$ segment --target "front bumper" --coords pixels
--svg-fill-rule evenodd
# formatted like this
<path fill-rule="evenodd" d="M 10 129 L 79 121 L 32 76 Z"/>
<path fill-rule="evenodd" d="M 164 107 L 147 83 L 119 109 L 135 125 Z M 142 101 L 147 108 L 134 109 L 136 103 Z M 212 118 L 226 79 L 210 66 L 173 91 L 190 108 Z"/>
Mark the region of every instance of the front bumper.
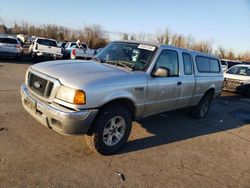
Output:
<path fill-rule="evenodd" d="M 0 56 L 9 57 L 21 57 L 22 55 L 22 53 L 20 52 L 0 52 Z"/>
<path fill-rule="evenodd" d="M 47 127 L 52 129 L 62 134 L 71 135 L 86 134 L 88 131 L 98 111 L 97 109 L 86 110 L 78 111 L 70 110 L 59 105 L 42 102 L 31 96 L 30 92 L 24 83 L 21 87 L 21 98 L 24 109 L 32 116 L 41 123 Z"/>
<path fill-rule="evenodd" d="M 242 83 L 236 80 L 225 79 L 223 86 L 223 90 L 224 90 L 240 93 L 244 93 L 250 88 L 250 84 L 244 83 Z"/>

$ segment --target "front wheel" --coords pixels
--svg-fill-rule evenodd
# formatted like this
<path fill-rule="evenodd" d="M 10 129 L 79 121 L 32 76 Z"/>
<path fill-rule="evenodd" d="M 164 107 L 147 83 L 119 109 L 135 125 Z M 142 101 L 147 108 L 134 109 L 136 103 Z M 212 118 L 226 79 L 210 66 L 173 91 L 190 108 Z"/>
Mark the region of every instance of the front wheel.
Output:
<path fill-rule="evenodd" d="M 94 123 L 93 132 L 91 135 L 85 135 L 85 141 L 88 146 L 94 151 L 104 155 L 109 155 L 114 153 L 121 149 L 125 144 L 130 134 L 132 125 L 132 120 L 131 115 L 128 109 L 121 105 L 113 105 L 109 107 L 108 107 L 101 111 L 96 122 Z"/>

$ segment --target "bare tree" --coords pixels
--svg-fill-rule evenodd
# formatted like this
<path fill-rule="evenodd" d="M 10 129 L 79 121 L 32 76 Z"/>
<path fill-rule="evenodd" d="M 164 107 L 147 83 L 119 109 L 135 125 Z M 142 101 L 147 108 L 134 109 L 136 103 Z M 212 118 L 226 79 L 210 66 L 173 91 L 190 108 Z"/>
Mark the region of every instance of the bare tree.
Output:
<path fill-rule="evenodd" d="M 84 28 L 83 35 L 86 41 L 90 47 L 95 48 L 99 48 L 105 46 L 108 42 L 109 41 L 107 35 L 106 37 L 106 32 L 102 29 L 100 25 L 92 25 L 94 26 L 89 26 Z"/>
<path fill-rule="evenodd" d="M 226 57 L 226 52 L 225 48 L 224 48 L 221 46 L 220 45 L 216 51 L 216 55 L 222 59 L 225 59 Z"/>
<path fill-rule="evenodd" d="M 174 33 L 170 39 L 171 43 L 170 41 L 171 45 L 177 46 L 175 47 L 180 47 L 185 48 L 186 46 L 186 42 L 187 44 L 186 39 L 184 35 Z"/>
<path fill-rule="evenodd" d="M 136 39 L 134 35 L 131 35 L 130 40 L 136 40 Z"/>
<path fill-rule="evenodd" d="M 122 38 L 124 40 L 128 40 L 128 34 L 126 33 L 125 32 Z"/>
<path fill-rule="evenodd" d="M 140 33 L 136 35 L 136 39 L 140 41 L 145 41 L 146 37 L 146 34 L 141 32 L 142 33 Z"/>
<path fill-rule="evenodd" d="M 227 53 L 227 59 L 234 60 L 235 60 L 235 55 L 232 49 L 229 49 Z"/>
<path fill-rule="evenodd" d="M 200 42 L 196 42 L 193 47 L 192 50 L 194 50 L 207 53 L 212 53 L 212 45 L 210 41 L 198 41 Z"/>
<path fill-rule="evenodd" d="M 171 37 L 171 33 L 169 29 L 167 28 L 165 31 L 165 32 L 160 31 L 157 33 L 155 37 L 156 41 L 160 44 L 165 44 L 169 45 L 170 43 Z"/>
<path fill-rule="evenodd" d="M 165 44 L 169 45 L 170 43 L 171 33 L 170 29 L 167 28 L 164 33 L 164 44 Z"/>
<path fill-rule="evenodd" d="M 162 34 L 158 34 L 156 37 L 156 39 L 159 44 L 163 44 L 164 42 L 164 34 L 160 33 Z"/>
<path fill-rule="evenodd" d="M 0 24 L 0 33 L 7 33 L 8 29 L 3 23 L 1 26 Z"/>
<path fill-rule="evenodd" d="M 37 36 L 51 38 L 58 40 L 75 41 L 79 39 L 83 42 L 86 42 L 90 47 L 95 48 L 103 47 L 109 42 L 108 33 L 104 31 L 100 25 L 90 25 L 83 28 L 83 30 L 73 30 L 69 28 L 63 26 L 53 25 L 50 24 L 37 26 L 31 25 L 26 22 L 21 22 L 21 24 L 14 23 L 14 25 L 8 28 L 4 23 L 4 21 L 0 16 L 0 33 L 32 35 Z M 175 32 L 170 31 L 170 29 L 166 27 L 165 31 L 161 31 L 154 35 L 150 34 L 141 33 L 133 34 L 129 37 L 128 33 L 123 33 L 123 39 L 126 40 L 136 40 L 136 39 L 144 41 L 149 39 L 153 41 L 156 41 L 161 44 L 170 44 L 176 46 L 208 53 L 212 53 L 213 50 L 212 45 L 212 41 L 197 41 L 190 35 L 186 36 Z M 221 58 L 232 59 L 238 59 L 244 61 L 250 61 L 250 51 L 243 53 L 237 54 L 231 49 L 226 49 L 220 46 L 216 49 L 215 54 Z"/>

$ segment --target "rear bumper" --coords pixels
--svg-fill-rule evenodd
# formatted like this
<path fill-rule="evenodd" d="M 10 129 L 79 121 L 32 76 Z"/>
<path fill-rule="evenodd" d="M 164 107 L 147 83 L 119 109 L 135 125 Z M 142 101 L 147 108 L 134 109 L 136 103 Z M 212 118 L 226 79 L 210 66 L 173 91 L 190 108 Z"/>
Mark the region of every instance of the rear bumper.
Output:
<path fill-rule="evenodd" d="M 43 52 L 37 51 L 32 53 L 34 54 L 32 55 L 39 57 L 43 57 L 58 58 L 62 58 L 63 56 L 63 54 L 59 54 L 53 53 Z"/>
<path fill-rule="evenodd" d="M 22 104 L 24 108 L 28 113 L 42 124 L 49 128 L 50 128 L 62 134 L 71 135 L 86 134 L 88 131 L 98 111 L 97 109 L 77 111 L 70 110 L 66 108 L 60 106 L 56 106 L 51 104 L 44 103 L 38 100 L 31 96 L 26 85 L 24 83 L 21 87 L 21 96 Z"/>
<path fill-rule="evenodd" d="M 0 56 L 9 57 L 21 57 L 22 56 L 22 52 L 0 52 Z"/>

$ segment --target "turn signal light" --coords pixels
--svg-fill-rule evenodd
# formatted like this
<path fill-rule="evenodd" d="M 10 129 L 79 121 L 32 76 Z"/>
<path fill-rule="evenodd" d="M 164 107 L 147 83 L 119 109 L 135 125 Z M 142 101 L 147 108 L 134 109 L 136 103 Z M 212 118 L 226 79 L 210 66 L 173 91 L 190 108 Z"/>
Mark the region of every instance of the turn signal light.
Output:
<path fill-rule="evenodd" d="M 74 48 L 72 51 L 72 55 L 76 56 L 76 50 Z"/>
<path fill-rule="evenodd" d="M 77 90 L 75 93 L 74 100 L 74 104 L 82 105 L 86 103 L 86 97 L 85 92 L 81 90 Z"/>

